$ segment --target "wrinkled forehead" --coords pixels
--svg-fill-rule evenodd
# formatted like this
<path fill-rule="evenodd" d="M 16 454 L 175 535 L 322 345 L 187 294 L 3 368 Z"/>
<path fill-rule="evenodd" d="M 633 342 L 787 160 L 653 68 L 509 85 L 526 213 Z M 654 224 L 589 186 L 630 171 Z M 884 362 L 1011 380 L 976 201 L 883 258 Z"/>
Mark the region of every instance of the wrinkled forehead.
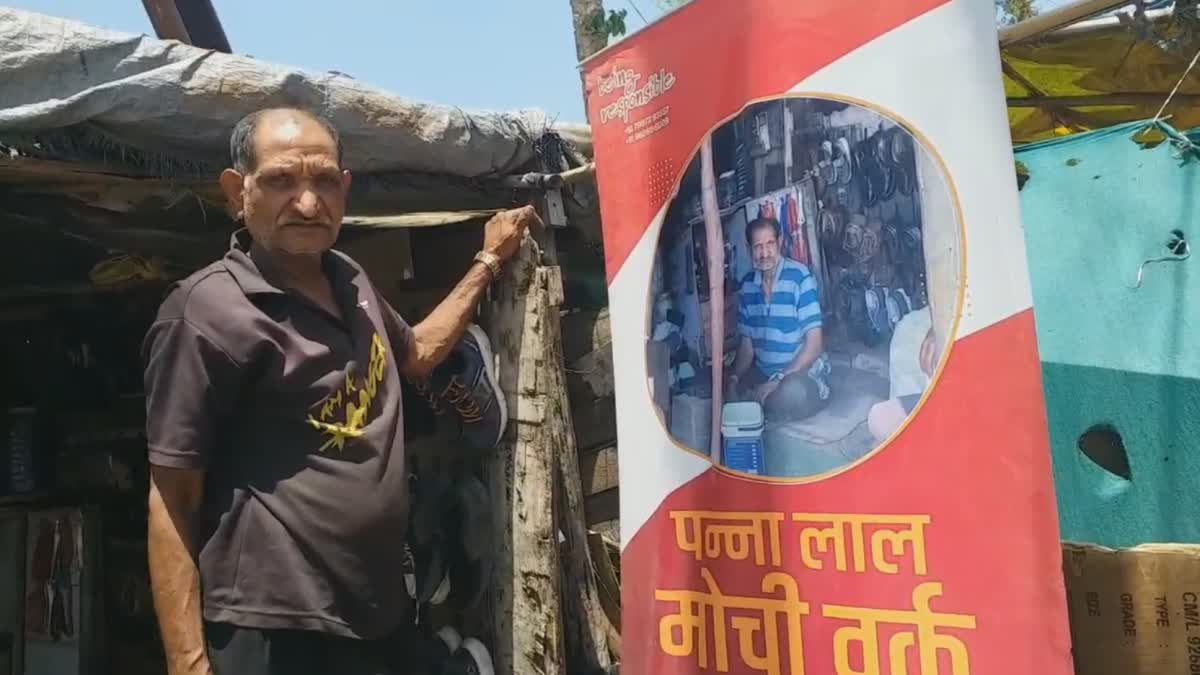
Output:
<path fill-rule="evenodd" d="M 777 235 L 773 228 L 764 226 L 760 226 L 753 230 L 751 239 L 754 245 L 768 244 L 773 243 L 778 239 Z"/>
<path fill-rule="evenodd" d="M 337 144 L 325 128 L 307 116 L 300 113 L 290 111 L 270 112 L 261 120 L 255 132 L 256 155 L 260 167 L 287 165 L 307 166 L 314 168 L 338 168 Z"/>

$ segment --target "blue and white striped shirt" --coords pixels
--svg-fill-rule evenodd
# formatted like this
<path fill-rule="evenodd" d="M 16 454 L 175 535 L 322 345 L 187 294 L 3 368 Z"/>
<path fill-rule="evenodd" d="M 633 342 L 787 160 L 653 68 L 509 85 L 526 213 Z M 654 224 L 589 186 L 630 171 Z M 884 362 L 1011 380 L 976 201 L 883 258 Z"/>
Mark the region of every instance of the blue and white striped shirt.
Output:
<path fill-rule="evenodd" d="M 755 270 L 743 279 L 739 290 L 738 329 L 740 335 L 752 341 L 756 365 L 767 377 L 782 372 L 802 349 L 808 332 L 823 325 L 816 280 L 805 265 L 784 257 L 775 269 L 775 279 L 769 305 L 765 296 L 761 271 Z M 822 354 L 812 365 L 808 372 L 821 386 L 822 399 L 827 397 L 830 366 L 826 355 Z"/>

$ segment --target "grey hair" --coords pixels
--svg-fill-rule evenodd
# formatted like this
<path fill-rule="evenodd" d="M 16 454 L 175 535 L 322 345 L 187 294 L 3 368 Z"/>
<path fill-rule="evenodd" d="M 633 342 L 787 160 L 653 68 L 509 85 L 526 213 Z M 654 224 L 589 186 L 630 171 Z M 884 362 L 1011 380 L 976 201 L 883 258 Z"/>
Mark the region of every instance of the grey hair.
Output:
<path fill-rule="evenodd" d="M 236 171 L 245 174 L 255 171 L 257 161 L 255 143 L 255 134 L 261 118 L 268 113 L 283 111 L 293 112 L 305 116 L 320 125 L 332 138 L 336 146 L 338 166 L 341 166 L 343 159 L 343 147 L 340 134 L 329 119 L 317 113 L 302 108 L 283 107 L 259 110 L 244 116 L 235 126 L 230 137 L 230 155 L 232 166 Z"/>
<path fill-rule="evenodd" d="M 753 246 L 753 236 L 754 232 L 760 229 L 770 229 L 775 235 L 777 239 L 782 239 L 782 228 L 780 223 L 777 219 L 769 217 L 758 217 L 748 223 L 745 230 L 746 241 L 749 246 Z"/>

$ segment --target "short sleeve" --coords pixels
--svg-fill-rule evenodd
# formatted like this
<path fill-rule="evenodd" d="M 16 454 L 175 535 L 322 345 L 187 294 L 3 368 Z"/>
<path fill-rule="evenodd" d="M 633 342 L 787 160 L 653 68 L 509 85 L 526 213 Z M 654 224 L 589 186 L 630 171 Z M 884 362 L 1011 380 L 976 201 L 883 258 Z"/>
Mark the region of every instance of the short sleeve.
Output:
<path fill-rule="evenodd" d="M 143 344 L 144 382 L 146 401 L 146 427 L 150 464 L 180 469 L 203 469 L 211 459 L 218 430 L 224 425 L 240 391 L 240 369 L 228 354 L 184 318 L 157 321 L 150 329 Z"/>
<path fill-rule="evenodd" d="M 799 322 L 799 328 L 803 334 L 813 329 L 821 327 L 823 323 L 817 284 L 813 275 L 808 272 L 798 285 L 797 302 L 797 318 Z"/>
<path fill-rule="evenodd" d="M 412 328 L 391 306 L 376 289 L 375 293 L 387 334 L 389 343 L 395 358 L 397 368 L 402 368 L 414 346 L 415 337 Z"/>

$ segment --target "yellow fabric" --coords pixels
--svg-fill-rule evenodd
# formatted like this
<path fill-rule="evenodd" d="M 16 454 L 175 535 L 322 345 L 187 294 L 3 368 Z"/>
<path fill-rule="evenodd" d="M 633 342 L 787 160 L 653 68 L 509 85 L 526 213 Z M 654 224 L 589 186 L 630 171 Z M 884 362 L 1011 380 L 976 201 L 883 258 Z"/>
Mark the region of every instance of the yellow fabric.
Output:
<path fill-rule="evenodd" d="M 1045 108 L 1009 108 L 1010 125 L 1014 143 L 1025 143 L 1153 117 L 1186 68 L 1199 45 L 1177 52 L 1169 52 L 1150 42 L 1135 42 L 1133 32 L 1123 25 L 1099 30 L 1054 35 L 1003 49 L 1002 57 L 1009 66 L 1046 96 L 1076 96 L 1121 93 L 1151 94 L 1148 101 L 1132 105 L 1116 105 L 1069 108 L 1058 118 Z M 1200 128 L 1200 105 L 1184 100 L 1176 100 L 1165 111 L 1175 129 Z M 1003 77 L 1006 95 L 1010 98 L 1032 96 L 1027 88 L 1005 73 Z M 1196 68 L 1182 85 L 1178 94 L 1200 94 L 1200 68 Z"/>
<path fill-rule="evenodd" d="M 93 284 L 99 287 L 116 287 L 141 281 L 161 281 L 167 278 L 161 266 L 161 262 L 155 259 L 147 260 L 138 256 L 126 255 L 119 255 L 100 262 L 95 265 L 90 274 L 90 278 Z"/>

